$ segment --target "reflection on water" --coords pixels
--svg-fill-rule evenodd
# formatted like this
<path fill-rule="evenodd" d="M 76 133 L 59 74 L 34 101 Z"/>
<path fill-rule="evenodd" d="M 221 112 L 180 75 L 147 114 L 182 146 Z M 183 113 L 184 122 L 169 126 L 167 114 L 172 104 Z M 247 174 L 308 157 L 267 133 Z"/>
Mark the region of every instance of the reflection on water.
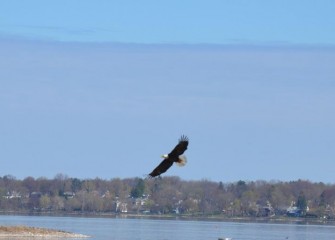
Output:
<path fill-rule="evenodd" d="M 228 237 L 234 240 L 279 240 L 283 239 L 296 240 L 328 240 L 334 238 L 335 230 L 335 226 L 315 225 L 279 224 L 257 223 L 216 222 L 202 221 L 164 220 L 115 218 L 98 218 L 64 217 L 14 216 L 0 216 L 0 225 L 24 225 L 38 227 L 43 227 L 63 230 L 92 236 L 91 240 L 104 240 L 108 239 L 115 240 L 205 240 L 216 240 L 219 238 Z"/>

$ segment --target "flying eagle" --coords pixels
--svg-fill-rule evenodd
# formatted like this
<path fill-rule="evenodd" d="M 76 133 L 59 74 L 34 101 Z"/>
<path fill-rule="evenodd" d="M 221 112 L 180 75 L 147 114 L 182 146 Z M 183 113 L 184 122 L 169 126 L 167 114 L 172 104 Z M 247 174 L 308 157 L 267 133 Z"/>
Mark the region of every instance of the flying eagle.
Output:
<path fill-rule="evenodd" d="M 183 166 L 186 164 L 187 160 L 186 156 L 182 155 L 185 151 L 187 148 L 189 141 L 187 137 L 183 135 L 180 137 L 179 142 L 172 151 L 168 154 L 161 155 L 164 159 L 149 175 L 149 177 L 154 177 L 159 176 L 163 173 L 167 171 L 173 164 L 174 162 L 179 166 Z"/>

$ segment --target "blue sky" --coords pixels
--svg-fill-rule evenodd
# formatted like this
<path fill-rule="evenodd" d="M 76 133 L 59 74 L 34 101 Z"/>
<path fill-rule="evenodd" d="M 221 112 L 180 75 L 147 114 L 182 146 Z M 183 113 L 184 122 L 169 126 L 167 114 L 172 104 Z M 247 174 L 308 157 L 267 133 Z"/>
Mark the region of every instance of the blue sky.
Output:
<path fill-rule="evenodd" d="M 14 0 L 2 2 L 0 11 L 1 33 L 28 37 L 33 39 L 40 38 L 65 41 L 102 42 L 168 43 L 210 43 L 214 44 L 231 43 L 280 43 L 333 44 L 335 40 L 335 34 L 333 30 L 335 23 L 334 16 L 335 4 L 332 0 L 308 1 L 298 0 L 293 1 L 287 0 L 276 1 L 272 0 L 220 0 L 202 1 L 192 0 L 178 1 L 174 0 L 170 1 L 115 1 L 101 0 L 97 3 L 87 0 L 54 1 L 32 0 Z"/>
<path fill-rule="evenodd" d="M 60 172 L 72 177 L 87 178 L 141 177 L 152 170 L 160 161 L 159 156 L 173 149 L 181 133 L 189 136 L 188 165 L 183 168 L 173 167 L 165 174 L 192 180 L 206 179 L 225 182 L 243 180 L 291 180 L 304 179 L 334 183 L 335 151 L 333 145 L 335 138 L 335 66 L 335 22 L 333 1 L 146 1 L 137 2 L 133 1 L 8 1 L 0 7 L 0 147 L 1 175 L 10 174 L 19 178 L 30 176 L 51 178 Z"/>

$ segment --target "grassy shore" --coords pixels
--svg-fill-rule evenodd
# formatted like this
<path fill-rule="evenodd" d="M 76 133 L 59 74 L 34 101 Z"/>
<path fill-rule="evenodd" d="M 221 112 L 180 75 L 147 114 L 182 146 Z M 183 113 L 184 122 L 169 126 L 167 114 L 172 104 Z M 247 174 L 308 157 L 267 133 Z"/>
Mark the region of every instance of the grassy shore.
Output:
<path fill-rule="evenodd" d="M 9 239 L 7 238 L 16 239 L 38 237 L 51 239 L 56 238 L 87 238 L 90 237 L 82 234 L 80 234 L 72 233 L 58 230 L 42 228 L 23 226 L 0 226 L 0 239 Z"/>

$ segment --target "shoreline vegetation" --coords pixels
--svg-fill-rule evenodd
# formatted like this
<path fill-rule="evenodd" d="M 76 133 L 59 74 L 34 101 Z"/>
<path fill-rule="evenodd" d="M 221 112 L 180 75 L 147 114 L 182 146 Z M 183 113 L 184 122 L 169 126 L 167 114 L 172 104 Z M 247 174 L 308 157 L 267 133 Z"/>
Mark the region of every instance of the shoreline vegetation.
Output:
<path fill-rule="evenodd" d="M 335 184 L 316 183 L 305 180 L 301 180 L 285 182 L 277 181 L 252 181 L 248 182 L 241 180 L 231 183 L 215 182 L 207 180 L 187 181 L 175 176 L 150 179 L 134 178 L 121 179 L 117 178 L 105 179 L 82 179 L 72 178 L 62 174 L 58 174 L 52 179 L 27 177 L 21 180 L 9 175 L 0 177 L 0 214 L 68 216 L 119 217 L 196 220 L 272 222 L 309 222 L 334 224 L 335 220 Z"/>
<path fill-rule="evenodd" d="M 10 238 L 12 239 L 33 238 L 39 238 L 39 237 L 44 239 L 46 238 L 50 239 L 65 238 L 89 238 L 90 236 L 74 233 L 59 230 L 44 228 L 35 227 L 21 226 L 0 226 L 0 239 L 4 238 L 6 239 Z"/>
<path fill-rule="evenodd" d="M 0 215 L 26 216 L 65 217 L 98 218 L 119 218 L 165 220 L 225 222 L 287 224 L 335 225 L 335 184 L 315 183 L 304 180 L 286 182 L 274 181 L 256 181 L 246 182 L 241 180 L 233 183 L 214 182 L 209 180 L 191 181 L 186 181 L 176 177 L 164 177 L 156 179 L 131 178 L 125 179 L 113 178 L 109 180 L 97 178 L 93 179 L 83 179 L 71 178 L 59 173 L 54 179 L 28 177 L 22 180 L 17 179 L 13 176 L 7 175 L 0 178 Z M 29 239 L 33 238 L 54 239 L 88 238 L 88 236 L 78 233 L 73 233 L 36 227 L 20 226 L 0 226 L 0 239 Z"/>

